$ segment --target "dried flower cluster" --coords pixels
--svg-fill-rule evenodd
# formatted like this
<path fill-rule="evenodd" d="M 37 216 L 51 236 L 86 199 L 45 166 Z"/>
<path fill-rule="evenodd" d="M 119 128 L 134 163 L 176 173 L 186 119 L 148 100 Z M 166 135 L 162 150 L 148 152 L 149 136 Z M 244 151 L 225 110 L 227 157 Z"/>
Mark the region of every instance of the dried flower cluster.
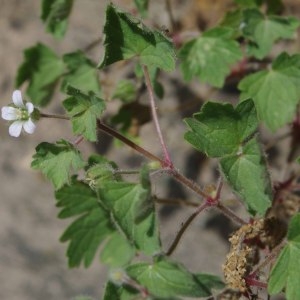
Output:
<path fill-rule="evenodd" d="M 233 289 L 242 292 L 246 292 L 247 288 L 246 282 L 244 278 L 249 272 L 249 259 L 253 259 L 253 253 L 256 250 L 246 244 L 245 241 L 254 239 L 258 237 L 261 233 L 263 229 L 264 225 L 264 219 L 254 221 L 252 224 L 247 224 L 241 227 L 229 240 L 231 244 L 231 249 L 226 258 L 226 262 L 223 266 L 223 270 L 226 282 L 228 286 Z"/>

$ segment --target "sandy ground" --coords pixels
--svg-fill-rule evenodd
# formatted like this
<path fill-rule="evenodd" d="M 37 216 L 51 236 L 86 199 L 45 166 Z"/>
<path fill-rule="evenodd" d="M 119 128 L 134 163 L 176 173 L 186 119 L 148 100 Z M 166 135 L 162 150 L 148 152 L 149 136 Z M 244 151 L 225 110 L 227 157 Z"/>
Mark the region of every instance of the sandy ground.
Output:
<path fill-rule="evenodd" d="M 43 120 L 38 125 L 37 131 L 33 136 L 24 135 L 17 139 L 9 137 L 7 125 L 1 120 L 0 127 L 0 198 L 1 202 L 0 219 L 0 299 L 17 300 L 36 300 L 69 299 L 82 294 L 100 299 L 107 274 L 106 268 L 96 259 L 90 268 L 68 269 L 65 255 L 66 245 L 59 242 L 59 238 L 68 223 L 55 218 L 58 212 L 50 183 L 43 179 L 41 175 L 29 168 L 35 146 L 42 141 L 53 142 L 61 138 L 73 139 L 69 126 L 62 122 Z M 44 32 L 44 28 L 39 18 L 39 0 L 0 0 L 0 59 L 1 63 L 0 82 L 0 106 L 10 103 L 17 68 L 22 61 L 22 50 L 33 45 L 39 41 L 49 45 L 59 53 L 64 53 L 84 47 L 101 35 L 105 4 L 109 1 L 89 0 L 76 1 L 70 21 L 70 29 L 63 41 L 57 41 Z M 216 223 L 216 214 L 211 212 L 203 216 L 199 217 L 191 226 L 174 255 L 177 258 L 193 271 L 221 274 L 221 264 L 229 247 L 224 238 L 232 228 L 231 224 L 221 216 Z M 183 145 L 181 137 L 186 129 L 178 117 L 183 117 L 177 113 L 166 113 L 161 123 L 164 129 L 173 128 L 168 133 L 167 138 L 176 166 L 190 177 L 197 179 L 200 167 L 206 167 L 200 154 L 196 154 L 188 145 Z M 171 242 L 182 221 L 192 212 L 187 209 L 175 210 L 163 209 L 160 213 L 162 236 L 166 246 Z M 170 196 L 181 198 L 189 197 L 189 193 L 163 176 L 154 179 L 153 192 L 160 197 Z M 131 150 L 124 148 L 109 150 L 108 156 L 117 160 L 122 167 L 138 167 L 142 161 L 140 157 L 134 157 Z M 178 83 L 174 74 L 173 83 L 166 86 L 166 101 L 159 104 L 162 112 L 174 106 L 174 96 L 184 98 L 187 94 L 177 95 Z M 144 146 L 159 154 L 157 139 L 153 134 L 152 124 L 147 124 L 142 129 L 142 142 Z M 47 111 L 58 111 L 63 96 L 57 93 L 55 101 Z M 85 154 L 94 149 L 91 145 L 85 144 L 80 147 Z M 100 58 L 100 49 L 89 53 L 97 62 Z M 158 13 L 158 19 L 164 24 L 166 16 Z M 213 174 L 202 179 L 209 181 Z M 97 147 L 101 149 L 101 139 Z M 190 93 L 188 97 L 197 97 Z"/>

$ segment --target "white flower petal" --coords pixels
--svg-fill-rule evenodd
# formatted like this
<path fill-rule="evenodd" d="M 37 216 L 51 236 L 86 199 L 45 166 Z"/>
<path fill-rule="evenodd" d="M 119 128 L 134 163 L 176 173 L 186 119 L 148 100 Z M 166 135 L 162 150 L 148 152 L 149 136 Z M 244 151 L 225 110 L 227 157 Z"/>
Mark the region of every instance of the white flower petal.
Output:
<path fill-rule="evenodd" d="M 34 106 L 31 102 L 27 102 L 29 103 L 26 103 L 26 107 L 29 114 L 30 115 L 34 110 Z"/>
<path fill-rule="evenodd" d="M 9 134 L 14 137 L 19 137 L 20 134 L 24 123 L 23 121 L 16 121 L 12 123 L 9 128 Z"/>
<path fill-rule="evenodd" d="M 18 119 L 19 111 L 17 108 L 12 107 L 8 106 L 3 106 L 1 110 L 2 114 L 2 118 L 5 120 L 11 121 L 16 120 Z"/>
<path fill-rule="evenodd" d="M 12 99 L 14 104 L 18 107 L 24 107 L 24 105 L 21 92 L 20 90 L 16 90 L 13 92 Z"/>
<path fill-rule="evenodd" d="M 31 134 L 35 131 L 36 127 L 37 126 L 33 123 L 31 119 L 27 120 L 29 121 L 24 122 L 23 126 L 25 131 L 30 134 Z"/>

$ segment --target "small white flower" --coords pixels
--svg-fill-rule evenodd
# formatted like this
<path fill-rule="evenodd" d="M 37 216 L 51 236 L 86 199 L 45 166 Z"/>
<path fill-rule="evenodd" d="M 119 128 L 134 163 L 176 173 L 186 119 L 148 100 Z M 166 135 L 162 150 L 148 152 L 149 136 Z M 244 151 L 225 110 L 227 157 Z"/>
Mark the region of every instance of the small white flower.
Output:
<path fill-rule="evenodd" d="M 21 91 L 15 90 L 13 93 L 12 98 L 13 104 L 10 106 L 6 106 L 2 107 L 2 117 L 4 120 L 13 121 L 9 128 L 9 134 L 14 137 L 18 137 L 20 134 L 23 128 L 26 133 L 32 134 L 35 130 L 36 126 L 33 122 L 31 116 L 35 109 L 32 103 L 28 102 L 24 104 L 22 97 Z"/>

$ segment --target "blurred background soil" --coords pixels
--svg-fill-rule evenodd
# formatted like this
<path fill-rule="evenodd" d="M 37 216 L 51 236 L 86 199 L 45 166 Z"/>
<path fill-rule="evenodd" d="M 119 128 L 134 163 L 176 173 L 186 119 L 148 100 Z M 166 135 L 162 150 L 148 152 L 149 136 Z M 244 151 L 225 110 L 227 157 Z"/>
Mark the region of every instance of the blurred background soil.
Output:
<path fill-rule="evenodd" d="M 65 253 L 67 245 L 59 242 L 59 238 L 69 222 L 56 219 L 58 210 L 55 206 L 54 192 L 51 184 L 38 173 L 30 169 L 31 158 L 37 144 L 43 141 L 53 142 L 61 138 L 74 141 L 69 125 L 63 121 L 43 120 L 39 122 L 36 133 L 32 136 L 23 134 L 19 139 L 9 137 L 7 124 L 2 120 L 0 126 L 0 199 L 1 203 L 0 220 L 0 299 L 17 300 L 34 300 L 70 299 L 79 295 L 90 295 L 96 299 L 100 299 L 107 276 L 107 269 L 99 262 L 98 255 L 89 269 L 68 269 Z M 75 0 L 66 37 L 61 41 L 54 40 L 51 35 L 44 32 L 44 27 L 40 20 L 40 0 L 0 0 L 0 59 L 1 63 L 0 82 L 0 106 L 10 103 L 17 69 L 23 59 L 23 50 L 41 41 L 61 54 L 85 48 L 88 44 L 102 36 L 102 28 L 107 0 Z M 234 103 L 238 97 L 234 94 L 218 93 L 195 81 L 188 90 L 181 82 L 181 77 L 176 73 L 160 77 L 165 89 L 165 98 L 159 105 L 162 126 L 176 166 L 188 177 L 206 183 L 215 182 L 218 174 L 215 160 L 209 163 L 201 154 L 194 151 L 182 140 L 185 129 L 182 119 L 198 109 L 208 93 L 211 99 L 225 99 Z M 234 226 L 226 219 L 215 212 L 211 211 L 197 218 L 192 224 L 174 254 L 174 258 L 178 259 L 191 270 L 197 272 L 206 272 L 221 275 L 221 267 L 229 247 L 227 239 Z M 172 1 L 174 18 L 180 19 L 185 30 L 196 30 L 214 25 L 232 1 L 192 1 Z M 106 153 L 110 159 L 116 160 L 122 168 L 138 168 L 144 160 L 125 147 L 114 148 L 111 140 L 101 134 L 96 148 L 88 143 L 79 146 L 85 156 L 96 150 L 100 153 Z M 178 209 L 164 207 L 159 209 L 163 242 L 166 249 L 183 221 L 194 211 L 185 207 Z M 162 174 L 153 180 L 153 192 L 157 197 L 198 200 L 186 190 Z M 165 1 L 150 1 L 150 18 L 163 28 L 168 28 L 170 23 L 165 8 Z M 160 156 L 160 149 L 151 122 L 140 128 L 141 144 Z M 43 111 L 50 113 L 62 113 L 60 104 L 64 97 L 56 92 L 54 102 Z M 102 45 L 89 52 L 89 56 L 97 62 L 101 59 Z M 132 2 L 128 1 L 112 1 L 126 9 L 132 9 Z M 282 176 L 279 162 L 271 175 L 278 179 Z M 108 80 L 116 80 L 116 73 L 108 75 Z M 229 199 L 232 194 L 225 189 L 225 193 Z M 288 145 L 288 141 L 282 145 L 282 149 Z M 276 157 L 280 157 L 281 152 L 277 152 Z M 239 213 L 243 214 L 243 209 L 239 208 Z"/>

